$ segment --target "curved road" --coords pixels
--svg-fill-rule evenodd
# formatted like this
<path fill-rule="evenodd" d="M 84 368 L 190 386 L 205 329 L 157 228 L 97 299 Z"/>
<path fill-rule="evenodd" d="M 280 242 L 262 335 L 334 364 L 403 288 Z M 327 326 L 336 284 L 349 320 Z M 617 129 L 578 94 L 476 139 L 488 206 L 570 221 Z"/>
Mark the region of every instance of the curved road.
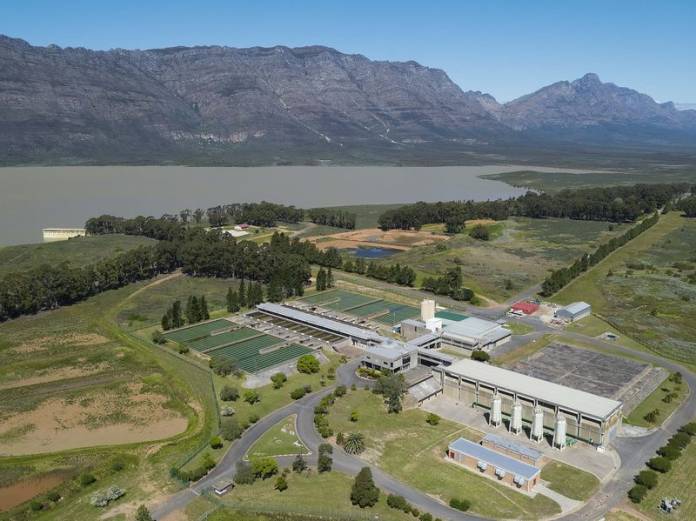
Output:
<path fill-rule="evenodd" d="M 633 477 L 678 428 L 696 417 L 696 375 L 678 364 L 649 353 L 634 350 L 575 333 L 565 332 L 567 336 L 575 337 L 600 347 L 610 347 L 653 364 L 661 365 L 673 372 L 680 371 L 691 391 L 686 400 L 659 429 L 649 435 L 638 438 L 616 438 L 614 446 L 622 461 L 621 467 L 607 482 L 603 483 L 597 493 L 579 510 L 559 518 L 565 521 L 594 521 L 601 518 L 607 511 L 625 499 L 627 490 L 633 485 Z M 297 429 L 299 436 L 313 454 L 317 453 L 318 447 L 323 441 L 316 431 L 313 422 L 314 408 L 324 396 L 333 391 L 333 387 L 322 389 L 271 413 L 249 428 L 232 446 L 215 468 L 207 476 L 188 488 L 179 492 L 153 509 L 154 519 L 160 519 L 172 512 L 183 508 L 221 477 L 233 477 L 237 462 L 241 461 L 256 440 L 270 428 L 288 415 L 298 414 Z M 460 521 L 478 521 L 479 517 L 458 511 L 412 487 L 399 481 L 377 467 L 346 453 L 339 447 L 334 446 L 333 459 L 333 469 L 351 475 L 357 474 L 361 468 L 367 466 L 371 468 L 376 485 L 385 492 L 401 495 L 420 510 L 429 512 L 438 518 Z M 355 360 L 340 367 L 337 372 L 339 383 L 349 386 L 354 383 L 362 387 L 366 383 L 354 376 L 359 361 Z M 538 333 L 548 327 L 532 319 L 524 321 L 534 326 Z"/>

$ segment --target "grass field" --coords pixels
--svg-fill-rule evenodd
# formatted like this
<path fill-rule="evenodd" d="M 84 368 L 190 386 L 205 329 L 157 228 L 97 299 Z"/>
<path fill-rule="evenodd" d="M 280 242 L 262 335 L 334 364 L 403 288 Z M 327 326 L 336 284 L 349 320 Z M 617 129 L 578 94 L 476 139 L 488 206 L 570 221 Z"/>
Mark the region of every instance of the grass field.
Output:
<path fill-rule="evenodd" d="M 475 440 L 480 439 L 480 434 L 454 423 L 442 419 L 436 427 L 425 423 L 426 413 L 420 410 L 408 410 L 398 414 L 387 414 L 381 397 L 368 391 L 357 390 L 336 401 L 329 415 L 330 423 L 335 432 L 359 432 L 364 434 L 367 448 L 361 457 L 382 467 L 385 471 L 425 492 L 448 502 L 452 498 L 469 499 L 472 504 L 471 511 L 485 517 L 513 519 L 536 519 L 558 513 L 560 509 L 556 503 L 541 495 L 531 498 L 520 493 L 511 488 L 487 479 L 458 466 L 447 463 L 444 459 L 445 450 L 450 441 L 461 436 Z M 350 418 L 352 410 L 358 411 L 358 422 L 352 422 Z"/>
<path fill-rule="evenodd" d="M 683 218 L 676 211 L 663 216 L 656 225 L 617 251 L 555 295 L 552 299 L 563 304 L 578 300 L 584 300 L 592 304 L 594 313 L 608 322 L 620 332 L 631 337 L 661 355 L 694 365 L 696 361 L 696 321 L 683 319 L 688 316 L 696 316 L 696 284 L 688 282 L 687 278 L 696 272 L 696 259 L 693 246 L 696 242 L 696 220 Z"/>
<path fill-rule="evenodd" d="M 415 248 L 391 256 L 387 262 L 409 265 L 417 271 L 420 283 L 423 277 L 437 275 L 454 266 L 461 266 L 464 278 L 464 285 L 485 296 L 498 301 L 508 298 L 521 290 L 541 282 L 547 274 L 549 269 L 554 269 L 568 264 L 582 253 L 588 251 L 625 229 L 625 225 L 613 225 L 613 229 L 609 231 L 610 223 L 603 222 L 573 221 L 565 219 L 539 219 L 513 218 L 496 224 L 497 230 L 493 240 L 487 241 L 476 240 L 465 234 L 460 234 L 443 243 Z"/>
<path fill-rule="evenodd" d="M 315 470 L 305 474 L 290 473 L 287 477 L 288 489 L 282 492 L 274 489 L 274 479 L 260 480 L 251 485 L 239 485 L 221 499 L 221 503 L 234 511 L 270 513 L 294 513 L 304 515 L 306 519 L 315 517 L 327 519 L 339 519 L 349 521 L 382 519 L 386 521 L 404 521 L 415 518 L 400 511 L 389 508 L 386 504 L 386 494 L 382 493 L 376 506 L 370 508 L 362 509 L 350 503 L 350 491 L 354 479 L 337 472 L 317 474 Z M 211 521 L 228 519 L 222 512 L 217 516 L 211 516 Z"/>
<path fill-rule="evenodd" d="M 633 425 L 645 427 L 652 427 L 662 424 L 671 414 L 674 410 L 678 408 L 689 393 L 689 389 L 685 382 L 680 384 L 672 382 L 668 378 L 652 393 L 632 411 L 624 420 Z M 644 418 L 647 413 L 654 410 L 658 410 L 659 414 L 655 424 L 651 424 Z M 671 395 L 673 392 L 676 396 L 667 403 L 664 400 L 667 395 Z"/>
<path fill-rule="evenodd" d="M 541 479 L 549 481 L 549 488 L 567 497 L 580 501 L 585 501 L 591 497 L 599 487 L 600 483 L 597 477 L 589 473 L 557 461 L 549 461 L 543 468 L 541 474 Z"/>
<path fill-rule="evenodd" d="M 83 266 L 142 245 L 149 245 L 156 244 L 155 240 L 137 236 L 117 235 L 110 235 L 106 236 L 80 237 L 62 241 L 0 247 L 0 276 L 12 271 L 21 271 L 37 267 L 43 264 L 49 264 L 53 266 L 66 262 L 74 266 Z"/>
<path fill-rule="evenodd" d="M 624 511 L 619 510 L 615 510 L 606 514 L 605 521 L 642 521 L 641 519 Z"/>
<path fill-rule="evenodd" d="M 264 433 L 254 444 L 249 450 L 247 456 L 251 459 L 259 457 L 292 455 L 295 454 L 308 454 L 309 452 L 297 435 L 296 430 L 296 415 L 292 415 L 284 419 Z"/>
<path fill-rule="evenodd" d="M 229 287 L 237 288 L 239 282 L 235 279 L 221 279 L 198 277 L 191 277 L 184 275 L 179 275 L 168 279 L 164 282 L 135 295 L 121 307 L 118 316 L 118 321 L 121 326 L 130 330 L 135 330 L 152 326 L 159 326 L 162 317 L 168 307 L 176 300 L 180 300 L 184 306 L 187 298 L 192 295 L 205 295 L 209 310 L 212 317 L 220 316 L 220 312 L 226 315 L 226 295 Z"/>
<path fill-rule="evenodd" d="M 646 515 L 654 519 L 663 519 L 667 517 L 671 520 L 682 521 L 690 521 L 696 519 L 696 482 L 693 477 L 696 473 L 696 443 L 692 442 L 679 459 L 673 463 L 671 472 L 659 476 L 658 485 L 649 492 L 644 500 L 638 505 L 638 509 Z M 668 516 L 659 513 L 657 506 L 662 497 L 675 497 L 682 500 L 682 505 L 677 511 Z"/>

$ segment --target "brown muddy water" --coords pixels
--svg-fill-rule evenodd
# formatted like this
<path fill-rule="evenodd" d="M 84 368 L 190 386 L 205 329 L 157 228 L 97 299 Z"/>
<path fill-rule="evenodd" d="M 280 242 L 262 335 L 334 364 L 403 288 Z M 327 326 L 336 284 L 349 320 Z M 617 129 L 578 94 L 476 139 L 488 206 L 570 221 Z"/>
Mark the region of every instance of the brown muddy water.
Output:
<path fill-rule="evenodd" d="M 0 512 L 6 511 L 56 487 L 72 476 L 72 472 L 67 470 L 56 470 L 30 478 L 18 481 L 10 485 L 4 487 L 0 487 Z"/>

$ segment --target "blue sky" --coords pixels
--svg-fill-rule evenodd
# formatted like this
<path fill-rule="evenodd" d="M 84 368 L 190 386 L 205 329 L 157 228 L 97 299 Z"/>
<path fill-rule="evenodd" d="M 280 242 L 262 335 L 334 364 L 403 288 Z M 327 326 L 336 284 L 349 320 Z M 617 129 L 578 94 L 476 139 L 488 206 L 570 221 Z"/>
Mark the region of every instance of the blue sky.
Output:
<path fill-rule="evenodd" d="M 370 1 L 354 0 L 349 2 L 273 0 L 254 1 L 106 0 L 1 0 L 0 5 L 0 33 L 24 39 L 36 45 L 80 46 L 97 49 L 154 47 L 215 44 L 235 47 L 321 44 L 374 59 L 393 60 L 415 60 L 423 64 L 444 69 L 463 90 L 483 90 L 504 102 L 558 80 L 571 80 L 593 71 L 603 79 L 648 93 L 659 101 L 696 102 L 696 4 L 695 0 L 654 2 L 609 0 L 598 2 L 592 0 L 520 1 Z"/>

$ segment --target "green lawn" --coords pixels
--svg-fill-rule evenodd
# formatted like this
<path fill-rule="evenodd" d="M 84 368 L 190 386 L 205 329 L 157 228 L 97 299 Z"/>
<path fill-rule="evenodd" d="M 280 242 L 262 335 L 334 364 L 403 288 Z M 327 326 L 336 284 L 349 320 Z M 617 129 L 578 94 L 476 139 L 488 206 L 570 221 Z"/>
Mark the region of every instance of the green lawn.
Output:
<path fill-rule="evenodd" d="M 560 509 L 556 503 L 541 495 L 531 498 L 520 493 L 509 487 L 497 483 L 444 460 L 445 451 L 449 442 L 461 436 L 475 440 L 480 439 L 480 434 L 461 425 L 443 420 L 435 427 L 424 422 L 427 415 L 423 410 L 413 409 L 397 414 L 387 414 L 381 397 L 365 390 L 356 390 L 337 400 L 329 415 L 330 423 L 335 432 L 360 432 L 365 436 L 366 448 L 363 458 L 380 466 L 387 472 L 427 493 L 447 502 L 454 497 L 471 500 L 473 512 L 485 517 L 513 519 L 536 519 L 558 513 Z M 352 422 L 349 417 L 354 409 L 358 412 L 358 422 Z"/>
<path fill-rule="evenodd" d="M 600 485 L 599 479 L 594 475 L 563 463 L 556 461 L 551 461 L 543 467 L 541 474 L 541 479 L 549 481 L 549 488 L 567 497 L 580 501 L 585 501 L 593 495 Z"/>
<path fill-rule="evenodd" d="M 648 493 L 646 497 L 638 506 L 639 510 L 653 519 L 668 519 L 678 521 L 691 521 L 696 519 L 696 481 L 694 477 L 696 473 L 696 441 L 692 441 L 679 459 L 673 463 L 671 471 L 664 475 L 659 475 L 658 485 Z M 675 497 L 682 500 L 682 505 L 676 512 L 668 516 L 659 513 L 657 509 L 659 502 L 664 497 Z"/>
<path fill-rule="evenodd" d="M 45 264 L 55 265 L 67 262 L 74 266 L 83 266 L 142 245 L 154 245 L 156 241 L 145 237 L 121 235 L 104 235 L 106 236 L 79 237 L 63 241 L 0 247 L 0 276 L 12 271 L 21 271 L 29 269 Z"/>
<path fill-rule="evenodd" d="M 617 335 L 617 339 L 609 342 L 614 343 L 621 346 L 639 350 L 643 350 L 646 348 L 628 336 L 620 332 L 609 323 L 594 315 L 591 315 L 569 325 L 566 330 L 572 332 L 577 332 L 592 337 L 597 337 L 607 332 Z"/>
<path fill-rule="evenodd" d="M 696 284 L 687 281 L 696 271 L 696 259 L 693 246 L 696 242 L 696 220 L 683 218 L 676 211 L 661 217 L 657 224 L 609 256 L 588 272 L 574 281 L 554 296 L 552 300 L 564 304 L 582 299 L 592 304 L 594 313 L 609 323 L 623 335 L 628 335 L 657 353 L 692 365 L 696 364 L 696 321 L 683 319 L 688 316 L 696 316 Z"/>
<path fill-rule="evenodd" d="M 386 494 L 381 492 L 379 502 L 374 507 L 362 509 L 350 503 L 350 490 L 354 479 L 337 472 L 318 474 L 313 470 L 302 474 L 290 473 L 287 477 L 288 489 L 282 492 L 275 490 L 274 486 L 275 478 L 260 480 L 251 485 L 238 485 L 222 498 L 222 504 L 227 506 L 232 510 L 244 512 L 289 513 L 303 514 L 308 517 L 318 517 L 343 520 L 382 519 L 388 521 L 405 521 L 414 517 L 390 508 L 386 504 Z M 223 512 L 210 518 L 211 521 L 228 519 Z"/>
<path fill-rule="evenodd" d="M 309 452 L 305 445 L 300 440 L 296 432 L 296 425 L 297 415 L 292 415 L 280 422 L 264 433 L 262 437 L 258 439 L 250 449 L 248 453 L 249 458 L 272 456 L 283 456 L 297 454 L 308 454 Z"/>
<path fill-rule="evenodd" d="M 690 391 L 686 383 L 679 384 L 672 382 L 668 378 L 663 381 L 661 385 L 633 410 L 625 419 L 626 422 L 633 425 L 645 427 L 654 427 L 663 423 L 671 414 L 675 409 L 679 407 Z M 659 413 L 656 424 L 651 424 L 644 418 L 647 413 L 656 409 Z M 667 404 L 664 400 L 665 396 L 672 393 L 676 393 L 677 397 L 672 398 Z"/>
<path fill-rule="evenodd" d="M 524 335 L 534 331 L 533 327 L 527 324 L 512 319 L 505 323 L 504 327 L 510 330 L 513 335 Z"/>
<path fill-rule="evenodd" d="M 533 340 L 518 348 L 499 356 L 492 358 L 492 362 L 496 365 L 505 367 L 509 367 L 513 365 L 517 362 L 532 355 L 542 349 L 555 339 L 555 335 L 547 334 L 536 340 Z"/>

